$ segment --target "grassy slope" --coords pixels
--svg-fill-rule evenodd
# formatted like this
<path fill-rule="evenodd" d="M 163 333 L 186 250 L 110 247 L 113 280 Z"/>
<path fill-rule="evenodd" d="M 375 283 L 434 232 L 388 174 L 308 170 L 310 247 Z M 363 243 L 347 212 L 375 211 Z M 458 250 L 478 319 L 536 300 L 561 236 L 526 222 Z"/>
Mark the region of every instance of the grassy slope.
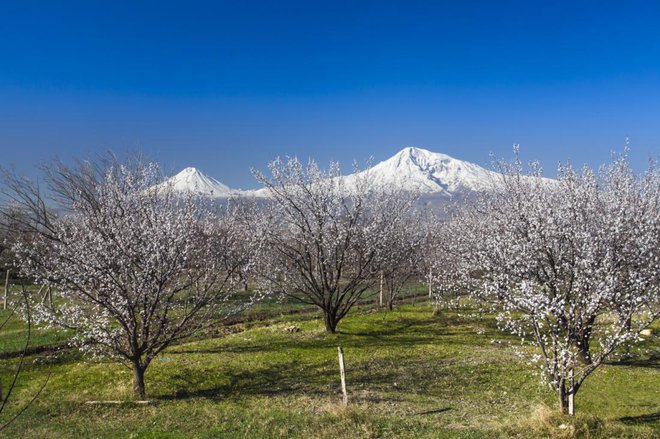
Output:
<path fill-rule="evenodd" d="M 17 353 L 22 351 L 25 346 L 26 336 L 24 321 L 18 317 L 21 311 L 15 302 L 20 302 L 20 296 L 18 291 L 18 287 L 14 286 L 11 291 L 9 298 L 10 302 L 7 310 L 3 310 L 0 303 L 0 325 L 10 318 L 0 332 L 0 353 Z M 65 344 L 69 337 L 66 331 L 59 331 L 47 330 L 39 328 L 33 328 L 31 335 L 30 346 L 34 347 L 39 346 L 55 346 Z M 38 290 L 35 287 L 31 286 L 27 288 L 34 293 Z M 4 275 L 3 277 L 2 284 L 4 289 Z"/>
<path fill-rule="evenodd" d="M 130 371 L 114 364 L 86 361 L 74 352 L 63 352 L 54 357 L 30 362 L 15 400 L 25 402 L 50 369 L 54 373 L 42 397 L 6 431 L 10 437 L 224 437 L 501 437 L 580 436 L 601 437 L 653 437 L 660 434 L 660 373 L 657 362 L 641 359 L 633 364 L 604 366 L 589 378 L 577 398 L 578 417 L 571 421 L 544 407 L 556 407 L 553 395 L 506 346 L 507 339 L 495 331 L 493 320 L 446 313 L 435 317 L 428 306 L 405 306 L 393 312 L 359 312 L 341 322 L 339 334 L 325 334 L 317 314 L 282 316 L 259 323 L 252 323 L 242 332 L 173 347 L 153 363 L 145 376 L 152 403 L 143 407 L 131 403 Z M 340 403 L 336 345 L 344 346 L 351 406 L 346 410 Z M 123 405 L 88 405 L 88 400 L 125 400 Z M 285 333 L 282 329 L 293 322 L 301 328 L 300 333 Z M 5 379 L 8 365 L 16 360 L 0 361 Z M 492 339 L 505 340 L 504 344 L 492 343 Z"/>

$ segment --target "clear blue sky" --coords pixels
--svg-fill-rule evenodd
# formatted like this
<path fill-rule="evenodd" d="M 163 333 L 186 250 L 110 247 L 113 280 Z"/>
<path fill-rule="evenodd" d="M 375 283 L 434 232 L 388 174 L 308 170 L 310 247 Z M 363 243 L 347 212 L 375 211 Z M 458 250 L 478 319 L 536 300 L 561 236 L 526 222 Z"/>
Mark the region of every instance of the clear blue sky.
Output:
<path fill-rule="evenodd" d="M 353 160 L 385 159 L 408 144 L 487 165 L 489 152 L 509 158 L 513 142 L 521 144 L 524 158 L 540 159 L 551 176 L 558 161 L 598 165 L 630 137 L 633 165 L 642 170 L 647 157 L 660 155 L 660 2 L 650 1 L 412 1 L 247 1 L 71 1 L 0 1 L 0 160 L 23 171 L 56 155 L 64 159 L 110 148 L 120 152 L 140 148 L 172 170 L 193 165 L 233 187 L 255 187 L 248 167 L 261 166 L 277 155 L 313 156 L 323 163 L 333 158 L 347 165 Z"/>

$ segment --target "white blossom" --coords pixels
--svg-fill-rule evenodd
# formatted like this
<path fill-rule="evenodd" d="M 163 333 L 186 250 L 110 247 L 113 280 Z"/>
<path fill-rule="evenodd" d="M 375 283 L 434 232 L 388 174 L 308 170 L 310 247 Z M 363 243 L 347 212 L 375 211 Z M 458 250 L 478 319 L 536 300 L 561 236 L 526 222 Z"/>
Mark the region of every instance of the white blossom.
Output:
<path fill-rule="evenodd" d="M 381 264 L 394 249 L 389 246 L 389 238 L 401 228 L 399 222 L 406 217 L 412 205 L 412 198 L 398 191 L 392 192 L 372 184 L 369 173 L 359 174 L 348 184 L 342 179 L 339 165 L 333 162 L 326 173 L 312 160 L 306 167 L 296 159 L 292 158 L 285 161 L 278 159 L 270 164 L 271 178 L 255 171 L 255 177 L 268 188 L 270 200 L 263 210 L 263 214 L 253 218 L 254 228 L 262 230 L 266 244 L 260 259 L 259 269 L 265 290 L 272 290 L 304 303 L 319 307 L 324 313 L 326 331 L 335 332 L 338 323 L 367 291 L 378 282 Z"/>
<path fill-rule="evenodd" d="M 660 292 L 660 188 L 658 172 L 653 163 L 645 175 L 638 177 L 631 170 L 624 155 L 596 173 L 586 167 L 580 173 L 567 165 L 560 166 L 556 182 L 540 179 L 541 169 L 533 163 L 531 176 L 524 176 L 520 162 L 504 166 L 503 192 L 484 197 L 456 213 L 445 229 L 441 238 L 449 258 L 454 260 L 451 271 L 442 272 L 439 281 L 444 284 L 458 285 L 496 306 L 498 327 L 535 344 L 538 349 L 530 355 L 533 362 L 540 364 L 546 380 L 557 393 L 564 410 L 569 397 L 576 393 L 586 377 L 618 347 L 637 340 L 639 332 L 657 318 Z"/>
<path fill-rule="evenodd" d="M 238 275 L 249 268 L 250 256 L 244 230 L 236 220 L 233 206 L 228 206 L 220 213 L 213 213 L 198 199 L 182 196 L 162 184 L 158 166 L 152 163 L 127 165 L 114 162 L 80 192 L 73 184 L 67 189 L 73 201 L 66 212 L 50 222 L 47 232 L 27 235 L 13 247 L 21 273 L 53 291 L 53 302 L 35 303 L 35 321 L 70 329 L 75 333 L 73 341 L 84 350 L 96 355 L 112 357 L 130 365 L 134 371 L 134 386 L 137 397 L 145 397 L 143 374 L 150 363 L 163 349 L 203 328 L 226 311 Z M 246 305 L 239 303 L 230 305 L 235 309 Z"/>

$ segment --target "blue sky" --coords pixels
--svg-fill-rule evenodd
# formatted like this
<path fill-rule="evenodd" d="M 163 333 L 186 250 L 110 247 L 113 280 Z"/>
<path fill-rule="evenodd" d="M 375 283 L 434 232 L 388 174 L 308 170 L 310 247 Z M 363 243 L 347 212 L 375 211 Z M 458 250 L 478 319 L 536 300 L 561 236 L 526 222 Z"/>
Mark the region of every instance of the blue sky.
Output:
<path fill-rule="evenodd" d="M 595 166 L 609 159 L 611 150 L 621 150 L 627 135 L 631 142 L 631 161 L 640 170 L 649 156 L 660 156 L 660 3 L 649 1 L 506 1 L 402 2 L 320 1 L 112 2 L 0 1 L 0 146 L 2 162 L 27 173 L 36 163 L 56 156 L 66 159 L 109 149 L 121 152 L 139 149 L 173 171 L 192 165 L 234 187 L 255 187 L 249 166 L 262 167 L 277 155 L 311 156 L 324 163 L 333 158 L 347 165 L 354 160 L 383 160 L 409 144 L 485 165 L 491 153 L 510 158 L 512 144 L 520 143 L 524 159 L 540 159 L 551 176 L 559 160 Z"/>

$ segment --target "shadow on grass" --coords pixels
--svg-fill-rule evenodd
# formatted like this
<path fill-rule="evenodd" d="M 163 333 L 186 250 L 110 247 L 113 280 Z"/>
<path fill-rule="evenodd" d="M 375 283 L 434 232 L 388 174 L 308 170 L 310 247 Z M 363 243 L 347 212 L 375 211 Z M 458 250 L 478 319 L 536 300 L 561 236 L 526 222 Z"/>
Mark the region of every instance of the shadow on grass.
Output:
<path fill-rule="evenodd" d="M 298 335 L 275 334 L 267 343 L 251 343 L 235 345 L 228 345 L 222 344 L 213 347 L 178 349 L 171 351 L 169 355 L 234 353 L 238 354 L 263 352 L 281 352 L 291 349 L 314 350 L 326 350 L 340 345 L 345 349 L 364 348 L 365 338 L 369 339 L 370 345 L 383 348 L 407 348 L 414 346 L 437 343 L 461 345 L 473 345 L 475 334 L 473 328 L 467 326 L 463 328 L 454 323 L 432 318 L 424 320 L 407 319 L 403 318 L 396 321 L 387 322 L 385 326 L 366 331 L 362 330 L 351 331 L 351 324 L 346 325 L 346 329 L 340 330 L 336 334 L 318 333 L 315 337 L 307 338 L 304 332 Z M 499 333 L 500 338 L 507 338 L 505 334 Z"/>
<path fill-rule="evenodd" d="M 227 376 L 228 381 L 204 389 L 188 390 L 198 384 L 189 379 L 191 375 L 185 372 L 177 374 L 172 378 L 180 383 L 182 387 L 173 395 L 163 395 L 156 398 L 160 400 L 179 400 L 193 398 L 205 398 L 213 400 L 223 399 L 230 396 L 254 395 L 269 396 L 275 396 L 296 393 L 303 393 L 309 395 L 320 395 L 327 394 L 332 390 L 328 384 L 332 379 L 330 371 L 317 367 L 309 367 L 301 368 L 298 362 L 287 362 L 253 370 L 246 370 L 234 371 Z M 336 387 L 339 393 L 339 383 L 337 382 Z"/>
<path fill-rule="evenodd" d="M 630 366 L 655 369 L 660 369 L 660 356 L 654 355 L 649 358 L 643 359 L 638 359 L 634 358 L 624 359 L 617 361 L 603 363 L 611 366 Z"/>
<path fill-rule="evenodd" d="M 655 422 L 660 421 L 660 412 L 656 412 L 654 413 L 646 414 L 635 416 L 622 417 L 617 419 L 619 421 L 625 424 L 630 425 L 650 423 L 654 423 Z"/>
<path fill-rule="evenodd" d="M 351 359 L 350 348 L 363 349 L 366 343 L 372 347 L 389 348 L 398 353 L 404 352 L 412 346 L 441 342 L 464 345 L 473 343 L 474 333 L 466 329 L 452 328 L 432 320 L 411 320 L 401 319 L 369 331 L 358 329 L 354 332 L 347 331 L 336 334 L 319 334 L 313 338 L 303 338 L 298 335 L 277 334 L 266 344 L 258 340 L 237 346 L 225 345 L 209 348 L 170 351 L 168 355 L 234 353 L 243 354 L 274 351 L 284 353 L 293 350 L 325 350 L 331 353 L 314 356 L 316 364 L 304 363 L 297 359 L 279 356 L 257 368 L 246 370 L 239 367 L 222 370 L 223 381 L 209 386 L 208 381 L 200 381 L 193 370 L 181 369 L 170 378 L 178 384 L 174 395 L 164 395 L 158 399 L 171 400 L 194 398 L 220 399 L 232 396 L 250 395 L 273 396 L 293 394 L 308 395 L 340 395 L 339 372 L 336 363 L 336 345 L 342 345 Z M 436 359 L 431 366 L 425 358 L 397 354 L 393 356 L 374 356 L 350 362 L 349 381 L 360 389 L 388 392 L 404 387 L 411 393 L 445 395 L 447 383 L 460 388 L 468 388 L 475 385 L 492 386 L 498 377 L 496 371 L 489 369 L 474 373 L 456 375 L 456 358 Z M 447 408 L 419 414 L 439 413 L 451 409 Z"/>
<path fill-rule="evenodd" d="M 443 408 L 415 413 L 411 414 L 414 416 L 418 416 L 436 414 L 443 413 L 451 410 L 453 409 L 449 407 L 445 407 Z"/>
<path fill-rule="evenodd" d="M 198 380 L 191 370 L 182 370 L 171 376 L 171 380 L 178 384 L 175 393 L 154 397 L 159 400 L 179 400 L 204 398 L 216 401 L 224 399 L 245 396 L 277 396 L 294 395 L 317 396 L 325 397 L 335 395 L 339 398 L 341 394 L 339 372 L 334 361 L 325 361 L 316 365 L 304 364 L 297 361 L 289 361 L 251 370 L 235 369 L 221 373 L 224 381 L 208 386 L 208 380 Z M 397 383 L 411 393 L 421 393 L 432 395 L 438 392 L 427 385 L 433 374 L 434 379 L 449 380 L 452 372 L 441 368 L 429 371 L 428 364 L 402 363 L 396 368 L 389 368 L 388 359 L 381 358 L 355 363 L 349 371 L 349 387 L 357 391 L 354 397 L 361 400 L 370 397 L 359 394 L 361 389 L 368 389 L 376 391 L 396 391 Z M 457 386 L 466 387 L 474 383 L 475 377 L 460 376 L 451 378 Z M 450 410 L 450 407 L 416 414 L 421 415 L 439 413 Z M 393 394 L 380 400 L 394 401 L 398 398 Z M 481 379 L 489 381 L 494 378 L 487 372 Z"/>

